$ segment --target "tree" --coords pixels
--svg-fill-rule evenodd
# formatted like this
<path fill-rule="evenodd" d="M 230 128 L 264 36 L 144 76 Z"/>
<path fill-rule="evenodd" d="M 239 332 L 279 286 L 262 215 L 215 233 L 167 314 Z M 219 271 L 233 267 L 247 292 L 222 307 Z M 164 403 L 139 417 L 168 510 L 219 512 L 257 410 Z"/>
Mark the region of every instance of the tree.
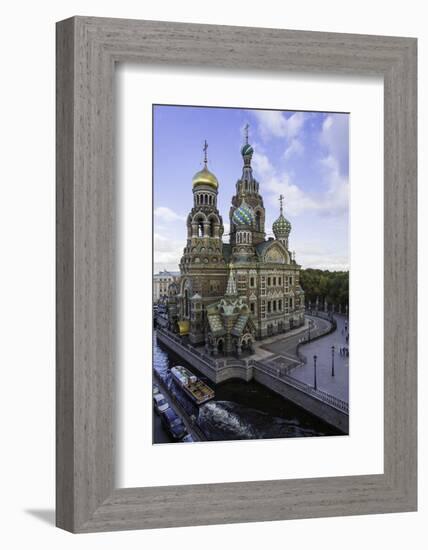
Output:
<path fill-rule="evenodd" d="M 326 299 L 329 304 L 335 304 L 336 310 L 340 304 L 343 309 L 349 304 L 349 271 L 334 271 L 314 269 L 303 269 L 300 275 L 300 283 L 305 293 L 306 302 L 314 304 L 318 296 L 321 305 Z"/>

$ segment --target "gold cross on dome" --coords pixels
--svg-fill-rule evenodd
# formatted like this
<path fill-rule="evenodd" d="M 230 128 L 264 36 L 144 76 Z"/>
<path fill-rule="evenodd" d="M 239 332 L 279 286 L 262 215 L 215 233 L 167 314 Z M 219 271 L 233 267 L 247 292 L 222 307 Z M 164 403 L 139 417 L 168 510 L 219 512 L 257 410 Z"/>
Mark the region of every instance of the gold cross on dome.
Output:
<path fill-rule="evenodd" d="M 244 128 L 245 134 L 245 141 L 248 146 L 248 135 L 249 125 L 247 122 Z"/>
<path fill-rule="evenodd" d="M 207 164 L 207 154 L 208 144 L 206 140 L 204 142 L 203 152 L 204 150 L 204 161 L 205 167 Z"/>

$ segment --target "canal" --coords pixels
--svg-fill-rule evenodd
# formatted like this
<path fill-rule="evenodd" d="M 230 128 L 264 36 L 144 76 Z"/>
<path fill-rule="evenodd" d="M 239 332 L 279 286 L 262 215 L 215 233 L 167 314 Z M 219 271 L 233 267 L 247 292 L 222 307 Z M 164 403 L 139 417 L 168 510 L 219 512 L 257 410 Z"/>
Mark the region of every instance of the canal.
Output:
<path fill-rule="evenodd" d="M 287 400 L 254 381 L 246 382 L 239 380 L 231 380 L 214 387 L 212 383 L 185 361 L 157 340 L 154 332 L 154 367 L 156 374 L 180 403 L 187 413 L 194 418 L 198 426 L 209 441 L 253 439 L 262 439 L 342 435 L 339 431 Z M 169 368 L 176 365 L 183 365 L 216 390 L 215 399 L 198 407 L 188 398 L 172 379 Z M 163 443 L 168 442 L 154 413 L 154 443 Z"/>

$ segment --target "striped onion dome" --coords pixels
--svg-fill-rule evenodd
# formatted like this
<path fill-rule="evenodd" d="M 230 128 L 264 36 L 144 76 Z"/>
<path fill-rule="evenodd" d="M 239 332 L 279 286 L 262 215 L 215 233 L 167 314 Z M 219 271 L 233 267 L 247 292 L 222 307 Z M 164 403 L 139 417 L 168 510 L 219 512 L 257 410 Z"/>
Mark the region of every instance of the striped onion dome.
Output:
<path fill-rule="evenodd" d="M 279 218 L 274 222 L 272 226 L 273 232 L 276 238 L 277 239 L 288 238 L 291 230 L 291 223 L 285 218 L 281 212 Z"/>
<path fill-rule="evenodd" d="M 242 156 L 247 156 L 252 155 L 254 151 L 252 146 L 250 144 L 246 143 L 246 145 L 245 143 L 241 149 L 241 152 Z"/>
<path fill-rule="evenodd" d="M 254 212 L 252 208 L 245 201 L 244 197 L 242 201 L 238 208 L 236 208 L 232 216 L 232 222 L 237 226 L 249 226 L 253 225 L 255 218 Z"/>

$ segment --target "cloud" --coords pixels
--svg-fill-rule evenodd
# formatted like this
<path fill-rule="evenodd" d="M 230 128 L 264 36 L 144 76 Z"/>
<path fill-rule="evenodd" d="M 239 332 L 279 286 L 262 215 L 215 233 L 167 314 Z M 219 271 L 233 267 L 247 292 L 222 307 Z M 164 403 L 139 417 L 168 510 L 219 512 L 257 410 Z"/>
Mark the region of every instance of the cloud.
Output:
<path fill-rule="evenodd" d="M 338 253 L 333 251 L 321 242 L 311 242 L 305 241 L 295 243 L 296 259 L 298 263 L 302 265 L 303 268 L 327 269 L 331 271 L 345 271 L 349 270 L 349 263 L 347 255 Z"/>
<path fill-rule="evenodd" d="M 304 147 L 301 141 L 295 138 L 293 138 L 290 143 L 286 149 L 284 153 L 284 158 L 287 160 L 291 157 L 295 155 L 297 156 L 301 156 L 302 155 L 304 151 Z"/>
<path fill-rule="evenodd" d="M 168 207 L 161 206 L 154 209 L 154 216 L 159 219 L 168 222 L 181 221 L 185 221 L 186 217 L 178 214 Z"/>
<path fill-rule="evenodd" d="M 307 254 L 296 251 L 296 259 L 301 266 L 305 269 L 309 268 L 334 271 L 349 271 L 349 265 L 348 258 L 345 256 L 331 254 Z"/>
<path fill-rule="evenodd" d="M 263 178 L 267 177 L 271 177 L 274 172 L 274 168 L 268 157 L 264 154 L 255 149 L 252 159 L 252 165 L 255 171 L 259 177 Z"/>
<path fill-rule="evenodd" d="M 183 251 L 183 242 L 169 238 L 156 232 L 154 235 L 154 263 L 164 266 L 167 269 L 177 270 Z"/>
<path fill-rule="evenodd" d="M 295 173 L 283 168 L 279 170 L 262 148 L 256 148 L 253 157 L 253 165 L 256 176 L 260 179 L 263 193 L 268 203 L 278 208 L 278 197 L 282 194 L 285 198 L 285 210 L 292 216 L 298 216 L 307 212 L 312 212 L 324 216 L 339 216 L 348 212 L 349 194 L 349 189 L 347 169 L 348 144 L 347 137 L 347 121 L 343 122 L 343 118 L 335 115 L 328 115 L 324 121 L 319 138 L 322 143 L 324 156 L 317 161 L 314 155 L 311 162 L 318 163 L 317 185 L 315 190 L 307 191 L 297 184 Z M 302 155 L 305 151 L 303 143 L 300 139 L 293 137 L 283 155 L 285 161 L 294 155 Z M 293 123 L 293 132 L 303 123 L 301 118 L 299 124 Z M 278 120 L 283 117 L 282 113 L 272 112 Z M 256 116 L 263 117 L 261 112 Z"/>
<path fill-rule="evenodd" d="M 261 179 L 262 191 L 269 203 L 277 208 L 279 195 L 284 195 L 286 211 L 291 215 L 297 216 L 308 211 L 330 216 L 339 215 L 347 211 L 349 190 L 348 180 L 340 174 L 338 164 L 335 158 L 331 156 L 323 158 L 320 162 L 320 190 L 316 192 L 306 192 L 293 181 L 293 176 L 287 170 L 277 171 L 267 155 L 255 152 L 253 158 L 253 163 L 256 174 Z"/>
<path fill-rule="evenodd" d="M 325 149 L 328 157 L 332 157 L 336 160 L 338 169 L 341 175 L 348 177 L 349 165 L 349 114 L 333 114 L 328 115 L 323 122 L 320 137 L 320 143 Z"/>
<path fill-rule="evenodd" d="M 256 111 L 251 111 L 257 120 L 260 132 L 264 139 L 268 139 L 272 137 L 281 138 L 293 139 L 300 133 L 307 118 L 306 113 L 300 112 L 296 112 L 288 116 L 284 113 L 279 111 Z"/>

